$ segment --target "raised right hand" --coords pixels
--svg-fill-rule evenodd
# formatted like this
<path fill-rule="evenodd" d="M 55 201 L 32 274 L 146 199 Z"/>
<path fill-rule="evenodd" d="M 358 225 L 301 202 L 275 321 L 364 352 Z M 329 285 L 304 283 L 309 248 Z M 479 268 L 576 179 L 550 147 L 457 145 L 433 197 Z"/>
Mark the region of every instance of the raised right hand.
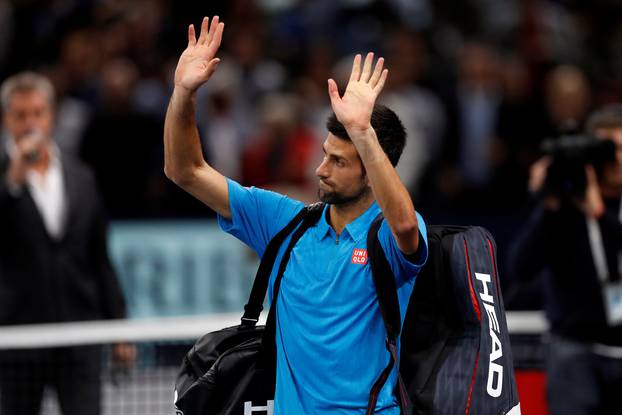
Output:
<path fill-rule="evenodd" d="M 219 22 L 219 17 L 215 16 L 210 23 L 208 17 L 204 17 L 198 39 L 196 37 L 194 25 L 190 25 L 188 31 L 188 45 L 180 57 L 175 73 L 175 87 L 179 87 L 189 92 L 193 93 L 210 78 L 218 66 L 220 59 L 215 57 L 221 42 L 224 27 L 224 23 Z"/>

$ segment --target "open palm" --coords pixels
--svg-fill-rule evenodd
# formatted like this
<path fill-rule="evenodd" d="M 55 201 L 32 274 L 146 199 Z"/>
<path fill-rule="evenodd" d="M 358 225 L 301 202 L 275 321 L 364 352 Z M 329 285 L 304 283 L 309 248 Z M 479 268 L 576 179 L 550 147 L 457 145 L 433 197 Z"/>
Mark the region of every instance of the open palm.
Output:
<path fill-rule="evenodd" d="M 180 57 L 175 73 L 175 85 L 183 88 L 189 91 L 195 91 L 212 76 L 220 61 L 215 56 L 221 43 L 224 23 L 219 22 L 219 17 L 215 16 L 212 20 L 210 25 L 209 18 L 205 17 L 202 22 L 200 32 L 198 39 L 196 37 L 194 25 L 190 25 L 188 31 L 188 45 Z"/>
<path fill-rule="evenodd" d="M 328 90 L 333 110 L 338 120 L 347 128 L 366 129 L 370 124 L 371 116 L 375 102 L 384 85 L 389 70 L 383 68 L 384 59 L 379 57 L 372 74 L 372 66 L 374 55 L 370 52 L 366 57 L 362 70 L 361 69 L 361 55 L 357 54 L 354 60 L 351 75 L 344 95 L 340 98 L 336 82 L 332 79 L 328 79 Z"/>

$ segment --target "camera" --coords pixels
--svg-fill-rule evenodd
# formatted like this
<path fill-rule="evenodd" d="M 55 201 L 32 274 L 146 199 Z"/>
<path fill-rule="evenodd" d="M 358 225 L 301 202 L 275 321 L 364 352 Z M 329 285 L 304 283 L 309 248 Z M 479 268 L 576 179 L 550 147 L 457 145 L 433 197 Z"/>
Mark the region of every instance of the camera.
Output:
<path fill-rule="evenodd" d="M 585 171 L 585 165 L 592 165 L 599 177 L 604 165 L 609 162 L 616 161 L 616 145 L 611 139 L 600 139 L 590 135 L 578 134 L 575 135 L 563 135 L 554 139 L 546 139 L 541 146 L 541 151 L 545 154 L 551 156 L 552 160 L 548 168 L 547 175 L 543 189 L 543 194 L 557 196 L 563 200 L 583 197 L 587 186 L 587 179 Z"/>

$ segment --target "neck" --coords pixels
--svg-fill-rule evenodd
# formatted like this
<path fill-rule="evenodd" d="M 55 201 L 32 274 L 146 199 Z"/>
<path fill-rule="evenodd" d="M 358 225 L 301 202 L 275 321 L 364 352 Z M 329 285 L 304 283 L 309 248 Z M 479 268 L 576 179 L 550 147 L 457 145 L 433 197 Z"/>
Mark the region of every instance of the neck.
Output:
<path fill-rule="evenodd" d="M 330 205 L 329 213 L 330 217 L 330 225 L 335 231 L 337 235 L 340 235 L 346 225 L 352 222 L 365 212 L 373 203 L 374 199 L 371 191 L 367 196 L 352 202 L 338 205 Z"/>

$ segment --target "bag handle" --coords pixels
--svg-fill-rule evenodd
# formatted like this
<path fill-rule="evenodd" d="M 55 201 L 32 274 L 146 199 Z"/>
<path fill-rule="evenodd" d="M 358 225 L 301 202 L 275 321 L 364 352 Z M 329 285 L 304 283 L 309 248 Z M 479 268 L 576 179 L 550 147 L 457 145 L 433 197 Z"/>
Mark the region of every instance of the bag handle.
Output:
<path fill-rule="evenodd" d="M 378 395 L 386 382 L 394 366 L 400 362 L 397 351 L 397 340 L 400 336 L 401 326 L 401 319 L 395 278 L 378 238 L 378 232 L 384 218 L 382 213 L 379 213 L 372 223 L 367 235 L 367 246 L 372 276 L 377 293 L 380 310 L 387 333 L 386 346 L 390 356 L 389 362 L 372 387 L 365 415 L 370 415 L 374 413 Z M 409 397 L 398 367 L 398 392 L 402 414 L 409 415 L 413 413 L 413 406 Z"/>
<path fill-rule="evenodd" d="M 269 282 L 269 278 L 280 247 L 289 234 L 297 227 L 310 210 L 313 205 L 302 208 L 292 220 L 271 239 L 267 246 L 255 276 L 251 292 L 247 303 L 244 307 L 244 313 L 241 319 L 242 326 L 249 327 L 253 327 L 257 324 L 260 314 L 263 309 L 263 305 Z"/>

